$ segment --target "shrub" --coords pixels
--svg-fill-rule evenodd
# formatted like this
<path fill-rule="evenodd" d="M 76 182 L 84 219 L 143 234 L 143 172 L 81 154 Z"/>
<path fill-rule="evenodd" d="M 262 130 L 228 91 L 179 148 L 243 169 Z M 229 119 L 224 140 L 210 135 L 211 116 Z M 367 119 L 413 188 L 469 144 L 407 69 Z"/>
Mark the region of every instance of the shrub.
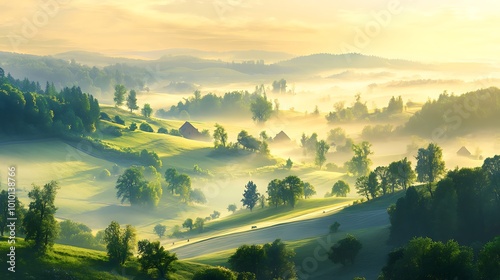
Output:
<path fill-rule="evenodd" d="M 139 129 L 146 132 L 152 132 L 154 131 L 152 127 L 147 123 L 141 123 Z"/>
<path fill-rule="evenodd" d="M 130 131 L 134 131 L 138 128 L 137 127 L 136 123 L 132 122 L 134 123 L 131 123 L 129 127 Z"/>
<path fill-rule="evenodd" d="M 118 137 L 122 136 L 122 132 L 120 128 L 113 126 L 108 126 L 102 131 L 106 134 L 113 136 Z"/>
<path fill-rule="evenodd" d="M 118 115 L 117 114 L 114 118 L 114 121 L 119 124 L 124 125 L 125 125 L 125 121 Z"/>
<path fill-rule="evenodd" d="M 175 129 L 171 129 L 169 134 L 175 136 L 182 136 L 182 134 L 178 131 L 180 130 Z"/>
<path fill-rule="evenodd" d="M 338 230 L 340 226 L 340 222 L 339 224 L 336 220 L 335 223 L 331 225 L 330 224 L 329 231 L 331 233 L 336 233 Z"/>
<path fill-rule="evenodd" d="M 157 133 L 168 134 L 168 130 L 166 128 L 162 127 L 160 127 L 157 132 Z"/>
<path fill-rule="evenodd" d="M 100 114 L 99 118 L 102 120 L 112 121 L 108 114 L 104 112 L 100 112 Z"/>

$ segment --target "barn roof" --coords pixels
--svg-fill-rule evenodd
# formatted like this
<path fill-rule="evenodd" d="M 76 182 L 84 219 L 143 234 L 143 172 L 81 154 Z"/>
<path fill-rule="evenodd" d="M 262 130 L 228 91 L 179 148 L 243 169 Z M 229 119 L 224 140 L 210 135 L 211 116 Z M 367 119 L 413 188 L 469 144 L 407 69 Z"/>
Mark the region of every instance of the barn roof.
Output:
<path fill-rule="evenodd" d="M 470 156 L 471 154 L 469 150 L 464 146 L 462 146 L 457 152 L 458 155 Z"/>
<path fill-rule="evenodd" d="M 289 141 L 291 140 L 287 134 L 283 131 L 281 131 L 274 137 L 274 141 Z"/>

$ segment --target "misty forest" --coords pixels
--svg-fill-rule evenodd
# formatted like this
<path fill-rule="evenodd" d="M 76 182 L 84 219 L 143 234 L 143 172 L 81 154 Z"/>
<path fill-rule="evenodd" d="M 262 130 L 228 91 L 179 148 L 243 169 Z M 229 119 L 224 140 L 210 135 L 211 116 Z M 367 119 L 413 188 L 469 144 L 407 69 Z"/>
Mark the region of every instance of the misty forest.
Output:
<path fill-rule="evenodd" d="M 279 8 L 270 2 L 262 14 L 246 1 L 215 1 L 207 7 L 193 1 L 167 1 L 152 8 L 138 4 L 96 4 L 95 12 L 116 14 L 123 26 L 110 24 L 111 31 L 99 34 L 106 24 L 101 14 L 80 31 L 97 43 L 76 41 L 74 32 L 64 33 L 85 14 L 86 4 L 52 0 L 37 7 L 49 22 L 41 25 L 38 16 L 28 17 L 18 33 L 10 34 L 11 46 L 0 44 L 0 240 L 1 279 L 163 279 L 230 280 L 343 279 L 352 280 L 449 279 L 500 280 L 500 68 L 487 47 L 477 59 L 465 49 L 432 54 L 431 40 L 404 50 L 390 44 L 400 28 L 410 33 L 407 44 L 426 37 L 410 24 L 416 14 L 423 15 L 423 2 L 400 10 L 393 0 L 380 6 L 376 12 L 349 4 L 323 4 L 328 11 L 340 10 L 331 21 L 343 26 L 360 25 L 363 29 L 339 29 L 338 49 L 325 47 L 322 31 L 331 30 L 323 11 L 291 2 L 287 10 L 298 19 L 292 25 L 283 14 L 262 22 L 262 35 L 244 17 L 260 18 Z M 169 8 L 169 40 L 149 41 L 166 20 L 157 18 L 152 10 Z M 479 44 L 473 37 L 461 39 L 448 34 L 449 43 Z M 475 21 L 489 17 L 487 5 L 478 4 Z M 129 23 L 133 13 L 152 16 L 145 23 Z M 480 24 L 466 17 L 472 31 Z M 300 36 L 316 47 L 305 48 Z M 453 9 L 454 4 L 446 3 L 440 9 Z M 202 21 L 191 7 L 208 18 Z M 467 9 L 467 4 L 457 4 L 456 10 Z M 54 28 L 66 25 L 57 36 Z M 304 15 L 316 11 L 318 19 Z M 240 28 L 249 32 L 235 37 Z M 1 27 L 15 26 L 1 20 Z M 446 43 L 436 39 L 436 48 Z M 128 25 L 130 33 L 119 33 Z M 450 15 L 450 26 L 457 24 Z M 215 44 L 210 36 L 222 41 Z M 208 9 L 216 15 L 206 15 Z"/>

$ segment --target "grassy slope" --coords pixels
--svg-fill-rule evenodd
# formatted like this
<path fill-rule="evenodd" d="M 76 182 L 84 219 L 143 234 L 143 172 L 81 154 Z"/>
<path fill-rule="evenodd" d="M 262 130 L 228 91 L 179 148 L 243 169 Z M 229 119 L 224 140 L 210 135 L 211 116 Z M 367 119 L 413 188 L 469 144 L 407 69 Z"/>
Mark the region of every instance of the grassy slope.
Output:
<path fill-rule="evenodd" d="M 357 276 L 363 276 L 369 279 L 375 279 L 385 263 L 387 255 L 392 249 L 386 242 L 389 236 L 389 228 L 385 226 L 370 227 L 348 232 L 343 231 L 341 224 L 339 232 L 307 239 L 295 241 L 287 241 L 286 244 L 295 251 L 294 261 L 298 270 L 303 274 L 302 279 L 333 279 L 351 279 Z M 326 256 L 325 243 L 327 248 L 331 247 L 337 241 L 345 237 L 348 233 L 353 235 L 360 240 L 363 246 L 354 264 L 344 267 L 340 265 L 334 265 Z M 345 208 L 340 212 L 360 212 L 378 209 L 385 209 L 400 197 L 405 194 L 401 191 L 394 194 L 390 194 L 374 200 Z M 235 249 L 230 249 L 189 259 L 188 260 L 192 262 L 210 265 L 228 266 L 227 259 L 234 253 Z"/>
<path fill-rule="evenodd" d="M 134 260 L 127 262 L 123 270 L 110 266 L 105 252 L 79 248 L 65 245 L 55 244 L 53 250 L 48 252 L 45 256 L 41 257 L 36 256 L 22 239 L 16 239 L 16 270 L 15 274 L 7 271 L 7 258 L 6 254 L 1 254 L 0 261 L 5 265 L 0 274 L 0 279 L 109 279 L 131 279 L 135 276 L 140 275 L 139 264 Z M 180 261 L 175 264 L 176 272 L 171 275 L 171 279 L 186 280 L 192 279 L 193 274 L 207 266 L 188 262 Z M 0 243 L 0 252 L 9 252 L 9 245 L 3 237 Z"/>

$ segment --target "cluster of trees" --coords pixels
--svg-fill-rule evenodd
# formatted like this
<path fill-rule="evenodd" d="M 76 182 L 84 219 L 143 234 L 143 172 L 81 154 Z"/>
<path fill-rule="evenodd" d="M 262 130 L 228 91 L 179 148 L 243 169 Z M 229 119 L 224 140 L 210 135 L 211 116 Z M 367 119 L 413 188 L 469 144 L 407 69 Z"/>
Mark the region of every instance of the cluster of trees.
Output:
<path fill-rule="evenodd" d="M 458 96 L 445 92 L 439 96 L 437 100 L 430 100 L 425 103 L 420 111 L 416 112 L 408 121 L 405 125 L 404 129 L 407 133 L 425 136 L 431 135 L 436 139 L 442 139 L 459 135 L 463 135 L 479 129 L 498 127 L 496 121 L 500 116 L 500 89 L 492 87 L 471 92 Z M 430 127 L 429 123 L 436 124 Z"/>
<path fill-rule="evenodd" d="M 58 237 L 56 240 L 58 243 L 92 249 L 101 250 L 105 250 L 104 237 L 104 231 L 100 231 L 94 236 L 91 229 L 87 225 L 69 220 L 65 220 L 59 223 L 59 227 L 60 229 Z"/>
<path fill-rule="evenodd" d="M 161 185 L 161 176 L 153 166 L 145 168 L 141 166 L 133 166 L 126 169 L 123 174 L 119 176 L 116 184 L 117 194 L 117 198 L 121 199 L 122 203 L 127 201 L 133 206 L 137 206 L 156 207 L 162 196 L 163 191 Z"/>
<path fill-rule="evenodd" d="M 318 136 L 317 133 L 312 133 L 311 136 L 307 136 L 304 132 L 301 137 L 301 147 L 302 145 L 304 155 L 310 153 L 314 153 L 315 157 L 315 164 L 321 169 L 326 161 L 326 155 L 330 148 L 330 145 L 324 140 L 318 140 Z"/>
<path fill-rule="evenodd" d="M 272 89 L 273 93 L 287 93 L 286 88 L 287 90 L 287 82 L 286 80 L 282 78 L 283 79 L 273 81 L 272 85 Z"/>
<path fill-rule="evenodd" d="M 294 263 L 292 259 L 295 254 L 293 250 L 287 248 L 285 244 L 279 239 L 277 239 L 273 242 L 262 245 L 243 245 L 239 247 L 233 255 L 231 255 L 228 261 L 231 269 L 245 276 L 243 279 L 295 279 L 296 276 Z M 221 278 L 224 279 L 232 279 L 230 278 Z M 213 278 L 205 278 L 209 280 Z"/>
<path fill-rule="evenodd" d="M 361 135 L 363 139 L 370 140 L 385 140 L 390 138 L 393 132 L 394 132 L 393 127 L 391 124 L 379 124 L 375 125 L 368 125 L 363 128 Z"/>
<path fill-rule="evenodd" d="M 432 196 L 427 195 L 412 187 L 408 189 L 405 196 L 399 199 L 396 204 L 391 206 L 388 210 L 391 222 L 391 239 L 396 242 L 408 240 L 411 236 L 428 236 L 438 240 L 454 239 L 467 244 L 478 242 L 482 243 L 490 240 L 500 232 L 500 222 L 498 218 L 500 214 L 500 186 L 499 182 L 500 174 L 500 156 L 485 159 L 482 167 L 456 169 L 449 171 L 445 177 L 431 187 L 436 186 Z"/>
<path fill-rule="evenodd" d="M 483 246 L 476 259 L 472 248 L 465 246 L 460 246 L 458 242 L 451 240 L 445 242 L 435 241 L 429 238 L 418 237 L 411 240 L 403 247 L 397 249 L 388 254 L 387 262 L 378 278 L 379 280 L 414 279 L 475 279 L 482 280 L 497 279 L 500 274 L 500 270 L 498 253 L 500 250 L 500 237 L 497 237 Z"/>
<path fill-rule="evenodd" d="M 205 219 L 200 217 L 197 217 L 195 220 L 188 218 L 183 222 L 182 227 L 184 228 L 188 228 L 190 231 L 194 229 L 193 228 L 197 229 L 200 232 L 202 232 L 204 228 L 205 223 Z"/>
<path fill-rule="evenodd" d="M 178 118 L 184 116 L 184 118 L 188 117 L 195 118 L 213 116 L 231 116 L 246 117 L 251 116 L 251 104 L 263 96 L 259 93 L 250 93 L 246 91 L 238 91 L 228 92 L 221 96 L 211 93 L 202 96 L 200 91 L 195 91 L 191 97 L 179 102 L 177 105 L 173 105 L 168 111 L 161 109 L 156 112 L 159 117 L 174 117 Z"/>
<path fill-rule="evenodd" d="M 342 153 L 346 152 L 350 152 L 352 150 L 352 146 L 354 143 L 352 139 L 348 137 L 347 136 L 345 130 L 339 127 L 332 129 L 328 132 L 327 140 L 331 145 L 335 147 L 336 151 Z"/>
<path fill-rule="evenodd" d="M 19 89 L 13 86 L 4 78 L 0 78 L 0 132 L 7 134 L 20 133 L 36 133 L 52 135 L 77 134 L 94 131 L 99 120 L 100 110 L 99 103 L 92 95 L 83 93 L 79 87 L 65 88 L 60 92 L 54 95 L 50 95 L 31 92 L 23 92 Z"/>
<path fill-rule="evenodd" d="M 127 88 L 121 84 L 117 84 L 115 87 L 114 97 L 113 99 L 117 107 L 121 106 L 125 103 L 128 109 L 132 112 L 135 110 L 139 109 L 139 106 L 137 104 L 137 92 L 133 89 L 129 91 L 129 94 L 125 97 L 127 93 Z M 141 114 L 146 118 L 150 118 L 153 112 L 153 110 L 149 104 L 145 104 L 141 110 Z"/>
<path fill-rule="evenodd" d="M 191 178 L 186 174 L 179 173 L 175 168 L 168 168 L 165 172 L 165 179 L 167 184 L 166 188 L 172 195 L 177 194 L 183 202 L 193 202 L 203 204 L 207 201 L 205 196 L 200 189 L 192 189 L 191 184 Z"/>
<path fill-rule="evenodd" d="M 215 124 L 215 128 L 213 133 L 214 145 L 215 150 L 219 152 L 236 152 L 240 150 L 247 150 L 253 152 L 259 152 L 264 155 L 268 155 L 270 153 L 269 146 L 267 142 L 268 137 L 261 137 L 262 141 L 251 135 L 245 130 L 240 131 L 237 136 L 237 143 L 228 142 L 228 134 L 224 127 L 218 124 Z"/>
<path fill-rule="evenodd" d="M 345 238 L 340 240 L 333 245 L 330 249 L 328 253 L 328 258 L 335 264 L 339 263 L 345 266 L 345 265 L 354 263 L 354 261 L 357 255 L 362 248 L 362 245 L 360 241 L 356 239 L 353 235 L 348 234 Z"/>
<path fill-rule="evenodd" d="M 353 107 L 345 107 L 345 102 L 337 102 L 334 106 L 334 111 L 330 112 L 326 115 L 326 119 L 329 123 L 333 123 L 342 121 L 346 121 L 362 119 L 368 117 L 368 109 L 365 102 L 361 102 L 361 95 L 356 93 L 355 100 L 356 100 L 352 106 Z"/>

